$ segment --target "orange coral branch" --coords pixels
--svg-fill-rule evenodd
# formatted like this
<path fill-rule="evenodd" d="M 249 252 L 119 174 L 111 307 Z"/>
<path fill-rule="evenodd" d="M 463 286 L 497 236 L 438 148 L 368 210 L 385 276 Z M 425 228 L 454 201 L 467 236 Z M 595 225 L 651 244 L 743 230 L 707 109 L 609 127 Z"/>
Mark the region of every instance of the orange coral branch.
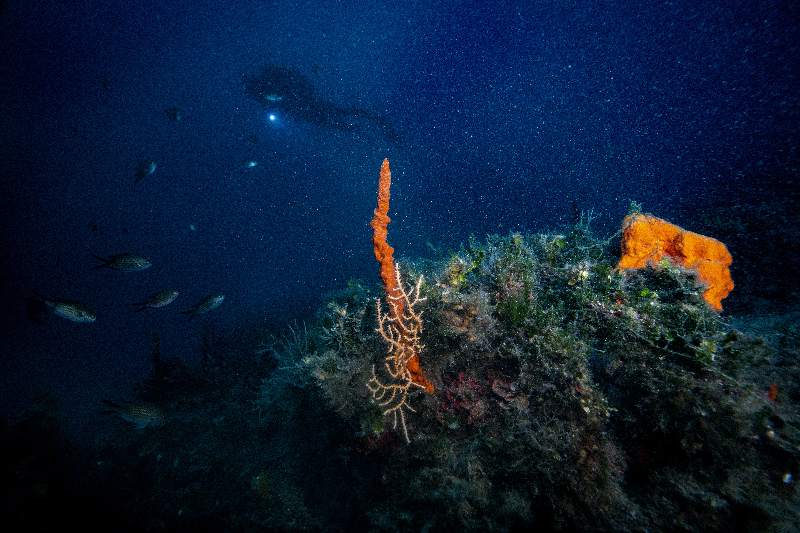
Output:
<path fill-rule="evenodd" d="M 724 244 L 715 239 L 687 231 L 664 220 L 649 215 L 633 214 L 627 216 L 623 222 L 622 255 L 617 268 L 621 270 L 642 268 L 646 266 L 657 266 L 662 259 L 668 258 L 679 266 L 696 272 L 698 280 L 706 286 L 703 296 L 710 306 L 717 311 L 722 311 L 721 302 L 734 287 L 728 267 L 733 263 L 731 256 Z"/>
<path fill-rule="evenodd" d="M 387 227 L 391 220 L 388 216 L 391 180 L 391 173 L 388 158 L 385 158 L 382 164 L 379 180 L 378 195 L 378 202 L 370 226 L 373 230 L 373 241 L 375 257 L 381 265 L 381 276 L 387 296 L 398 299 L 399 315 L 404 310 L 400 291 L 396 284 L 393 257 L 394 250 L 387 242 L 388 231 Z"/>
<path fill-rule="evenodd" d="M 372 377 L 366 384 L 372 393 L 373 399 L 384 411 L 385 415 L 394 417 L 394 427 L 400 424 L 407 441 L 409 441 L 405 420 L 405 410 L 414 411 L 408 403 L 408 391 L 413 385 L 432 393 L 435 388 L 424 375 L 419 364 L 419 354 L 423 347 L 420 343 L 420 334 L 422 327 L 421 312 L 415 307 L 426 298 L 420 296 L 422 275 L 415 286 L 407 288 L 403 285 L 399 269 L 393 261 L 393 249 L 386 241 L 390 219 L 388 215 L 390 195 L 391 175 L 388 159 L 384 159 L 381 169 L 378 192 L 378 202 L 370 226 L 373 230 L 374 253 L 381 266 L 381 271 L 389 312 L 382 313 L 380 299 L 377 303 L 378 332 L 389 346 L 389 353 L 385 360 L 383 376 L 379 378 L 373 366 Z"/>

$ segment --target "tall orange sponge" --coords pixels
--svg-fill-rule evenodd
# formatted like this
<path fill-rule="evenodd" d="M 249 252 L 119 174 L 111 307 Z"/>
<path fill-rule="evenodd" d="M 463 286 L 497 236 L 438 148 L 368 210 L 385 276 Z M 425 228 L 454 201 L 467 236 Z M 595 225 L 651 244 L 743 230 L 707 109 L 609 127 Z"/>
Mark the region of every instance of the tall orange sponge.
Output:
<path fill-rule="evenodd" d="M 387 233 L 391 178 L 388 159 L 384 159 L 380 173 L 377 205 L 370 226 L 373 230 L 374 253 L 381 266 L 381 276 L 383 280 L 388 311 L 384 312 L 379 298 L 376 303 L 378 326 L 376 330 L 388 345 L 388 354 L 384 360 L 383 370 L 378 372 L 372 367 L 372 378 L 366 383 L 374 400 L 383 410 L 384 415 L 394 419 L 394 428 L 401 427 L 407 442 L 410 442 L 404 412 L 414 410 L 409 403 L 409 392 L 412 387 L 423 389 L 430 393 L 434 393 L 434 388 L 419 366 L 419 355 L 424 347 L 420 341 L 422 326 L 421 311 L 418 307 L 426 298 L 421 295 L 422 275 L 418 279 L 416 285 L 407 287 L 403 282 L 399 268 L 393 261 L 393 248 L 386 243 Z"/>
<path fill-rule="evenodd" d="M 622 255 L 617 268 L 621 270 L 642 268 L 649 265 L 655 267 L 666 258 L 683 268 L 695 271 L 698 280 L 706 286 L 703 296 L 710 306 L 718 312 L 722 310 L 721 300 L 725 298 L 734 287 L 729 268 L 733 259 L 724 244 L 713 238 L 687 231 L 662 219 L 642 214 L 630 214 L 623 220 Z"/>
<path fill-rule="evenodd" d="M 381 266 L 381 277 L 384 282 L 384 288 L 389 298 L 393 298 L 397 300 L 398 314 L 402 315 L 403 307 L 402 295 L 396 283 L 393 256 L 394 249 L 387 242 L 388 231 L 387 227 L 391 220 L 388 215 L 390 197 L 391 175 L 388 158 L 384 158 L 380 172 L 377 203 L 373 219 L 369 225 L 373 230 L 373 236 L 374 254 Z"/>

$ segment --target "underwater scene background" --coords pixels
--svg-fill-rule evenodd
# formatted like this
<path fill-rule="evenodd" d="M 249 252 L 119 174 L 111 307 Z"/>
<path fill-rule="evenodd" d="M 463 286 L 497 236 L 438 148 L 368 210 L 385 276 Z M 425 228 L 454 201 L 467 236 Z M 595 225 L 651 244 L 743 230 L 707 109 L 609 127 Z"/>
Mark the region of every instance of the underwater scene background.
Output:
<path fill-rule="evenodd" d="M 798 531 L 800 457 L 799 171 L 800 167 L 800 3 L 784 0 L 749 2 L 418 2 L 60 2 L 3 0 L 0 7 L 0 222 L 4 231 L 0 303 L 0 526 L 5 531 L 48 531 L 71 526 L 119 531 Z"/>

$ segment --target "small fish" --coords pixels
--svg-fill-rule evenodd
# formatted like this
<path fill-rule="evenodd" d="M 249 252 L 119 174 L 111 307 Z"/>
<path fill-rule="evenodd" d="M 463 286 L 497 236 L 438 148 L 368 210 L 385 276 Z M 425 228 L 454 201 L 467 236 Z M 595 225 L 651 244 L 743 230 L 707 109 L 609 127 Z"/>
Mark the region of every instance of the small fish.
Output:
<path fill-rule="evenodd" d="M 94 322 L 96 319 L 96 314 L 86 305 L 82 303 L 70 300 L 54 298 L 48 298 L 34 291 L 36 294 L 46 306 L 51 307 L 56 315 L 75 322 Z"/>
<path fill-rule="evenodd" d="M 132 305 L 143 306 L 136 311 L 138 312 L 142 311 L 147 308 L 158 308 L 163 307 L 173 302 L 178 297 L 178 291 L 171 289 L 164 289 L 153 294 L 144 302 L 135 303 Z"/>
<path fill-rule="evenodd" d="M 153 174 L 156 169 L 157 165 L 153 160 L 149 159 L 144 159 L 138 166 L 135 173 L 135 183 L 137 183 L 143 179 Z"/>
<path fill-rule="evenodd" d="M 93 257 L 103 262 L 102 264 L 94 266 L 93 269 L 108 267 L 115 270 L 126 271 L 130 272 L 143 270 L 152 266 L 151 262 L 143 256 L 135 254 L 125 253 L 115 255 L 105 258 L 92 254 Z"/>
<path fill-rule="evenodd" d="M 246 159 L 242 161 L 242 167 L 248 169 L 256 167 L 259 164 L 257 160 L 251 159 Z"/>
<path fill-rule="evenodd" d="M 205 313 L 219 307 L 223 301 L 225 297 L 224 295 L 208 295 L 199 301 L 194 308 L 190 310 L 182 312 L 182 314 L 189 314 L 189 322 L 196 314 Z"/>
<path fill-rule="evenodd" d="M 180 121 L 182 117 L 182 114 L 179 108 L 173 106 L 173 107 L 165 110 L 165 113 L 169 119 L 174 122 Z"/>
<path fill-rule="evenodd" d="M 269 94 L 265 95 L 265 99 L 270 102 L 279 102 L 283 100 L 283 96 L 278 94 Z"/>
<path fill-rule="evenodd" d="M 124 420 L 136 425 L 137 430 L 150 426 L 158 426 L 163 425 L 167 418 L 166 414 L 163 409 L 154 404 L 145 402 L 134 402 L 121 405 L 104 399 L 101 401 L 111 409 L 101 412 L 105 414 L 116 414 Z"/>

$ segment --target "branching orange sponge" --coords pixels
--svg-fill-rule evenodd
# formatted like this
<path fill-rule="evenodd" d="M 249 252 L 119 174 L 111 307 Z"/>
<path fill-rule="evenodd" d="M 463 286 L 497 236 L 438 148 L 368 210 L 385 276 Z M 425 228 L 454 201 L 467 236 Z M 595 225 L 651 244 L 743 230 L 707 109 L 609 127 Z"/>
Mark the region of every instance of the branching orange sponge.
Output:
<path fill-rule="evenodd" d="M 421 312 L 416 306 L 426 299 L 420 295 L 422 275 L 414 286 L 406 288 L 403 284 L 399 268 L 394 264 L 392 247 L 386 242 L 390 193 L 391 177 L 388 159 L 384 159 L 381 169 L 378 192 L 378 202 L 370 226 L 373 230 L 373 242 L 375 255 L 380 264 L 389 311 L 384 314 L 379 298 L 377 302 L 378 332 L 389 346 L 383 372 L 379 378 L 373 366 L 372 377 L 367 384 L 376 403 L 383 409 L 386 416 L 393 416 L 395 429 L 400 423 L 405 437 L 409 441 L 405 420 L 405 410 L 414 411 L 408 403 L 408 393 L 412 386 L 424 389 L 429 392 L 435 391 L 432 384 L 426 379 L 419 366 L 419 354 L 423 347 L 420 343 L 420 334 L 422 329 Z"/>
<path fill-rule="evenodd" d="M 683 268 L 696 272 L 698 280 L 706 286 L 703 296 L 710 306 L 717 311 L 722 311 L 721 302 L 734 287 L 729 268 L 733 259 L 724 244 L 715 239 L 687 231 L 664 220 L 649 215 L 631 214 L 623 220 L 622 255 L 617 268 L 621 270 L 642 268 L 649 265 L 655 267 L 666 258 Z"/>

